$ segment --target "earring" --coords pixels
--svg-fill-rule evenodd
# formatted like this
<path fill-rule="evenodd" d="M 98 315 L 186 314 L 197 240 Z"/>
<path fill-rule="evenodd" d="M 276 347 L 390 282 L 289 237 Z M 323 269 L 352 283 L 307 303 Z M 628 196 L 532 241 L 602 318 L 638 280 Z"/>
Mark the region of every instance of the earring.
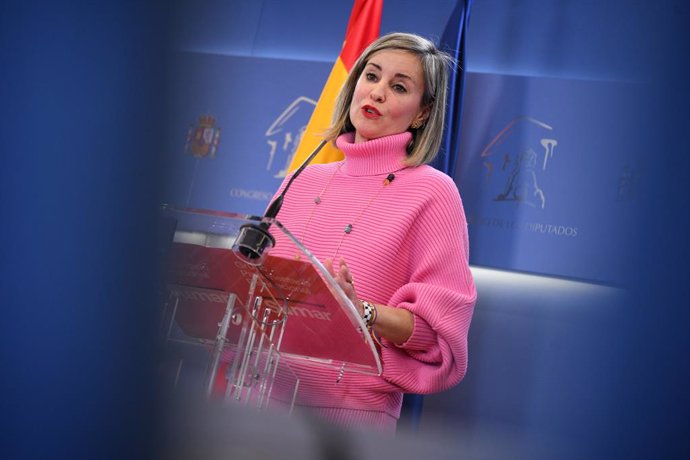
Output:
<path fill-rule="evenodd" d="M 423 124 L 424 123 L 420 120 L 417 120 L 411 124 L 411 128 L 414 129 L 419 129 Z"/>

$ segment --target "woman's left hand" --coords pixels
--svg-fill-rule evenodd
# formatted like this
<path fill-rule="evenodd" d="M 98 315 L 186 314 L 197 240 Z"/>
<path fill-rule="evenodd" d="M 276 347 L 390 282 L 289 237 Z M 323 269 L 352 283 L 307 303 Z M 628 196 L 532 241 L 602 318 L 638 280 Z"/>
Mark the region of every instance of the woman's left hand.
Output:
<path fill-rule="evenodd" d="M 402 308 L 396 308 L 376 303 L 376 318 L 374 326 L 378 335 L 400 345 L 409 339 L 413 331 L 414 325 L 414 316 L 409 310 Z M 337 268 L 334 265 L 333 260 L 326 259 L 324 265 L 347 296 L 355 306 L 360 316 L 363 316 L 363 306 L 357 295 L 355 288 L 355 282 L 352 274 L 344 259 L 340 257 Z"/>
<path fill-rule="evenodd" d="M 324 265 L 344 292 L 346 296 L 350 299 L 357 309 L 360 314 L 363 314 L 362 307 L 358 297 L 356 293 L 353 276 L 343 257 L 340 257 L 338 264 L 338 270 L 335 269 L 332 259 L 326 259 Z"/>

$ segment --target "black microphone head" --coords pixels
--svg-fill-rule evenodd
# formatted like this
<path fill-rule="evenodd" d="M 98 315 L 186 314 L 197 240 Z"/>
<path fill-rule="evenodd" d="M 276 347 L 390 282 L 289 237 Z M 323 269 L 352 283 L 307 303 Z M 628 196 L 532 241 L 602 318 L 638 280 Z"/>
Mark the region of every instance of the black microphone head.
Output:
<path fill-rule="evenodd" d="M 264 257 L 268 250 L 275 245 L 275 239 L 268 231 L 268 224 L 262 223 L 260 224 L 245 224 L 240 227 L 240 231 L 236 239 L 232 249 L 235 254 L 243 261 L 255 265 L 260 265 L 263 261 Z"/>

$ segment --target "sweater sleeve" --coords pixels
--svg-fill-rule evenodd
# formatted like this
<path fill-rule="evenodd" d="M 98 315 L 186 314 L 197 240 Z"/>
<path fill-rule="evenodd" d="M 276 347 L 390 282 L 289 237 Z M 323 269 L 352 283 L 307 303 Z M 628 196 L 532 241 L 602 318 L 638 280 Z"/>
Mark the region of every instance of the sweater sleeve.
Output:
<path fill-rule="evenodd" d="M 468 261 L 469 248 L 467 234 L 467 226 L 459 194 L 455 185 L 449 177 L 442 175 L 432 182 L 432 192 L 420 208 L 417 218 L 404 243 L 409 245 L 413 265 L 409 282 L 398 289 L 391 297 L 389 305 L 410 310 L 414 315 L 414 326 L 412 334 L 405 343 L 397 345 L 385 340 L 382 350 L 383 377 L 406 392 L 426 394 L 445 390 L 455 385 L 464 377 L 467 367 L 467 336 L 476 298 L 476 292 Z"/>

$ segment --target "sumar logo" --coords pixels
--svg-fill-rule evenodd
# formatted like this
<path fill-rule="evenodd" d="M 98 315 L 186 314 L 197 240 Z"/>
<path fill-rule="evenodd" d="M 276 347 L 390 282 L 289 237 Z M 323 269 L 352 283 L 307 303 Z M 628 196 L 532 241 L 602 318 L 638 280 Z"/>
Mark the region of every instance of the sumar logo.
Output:
<path fill-rule="evenodd" d="M 217 120 L 212 115 L 207 114 L 199 117 L 197 125 L 191 125 L 188 131 L 185 147 L 185 152 L 191 153 L 195 158 L 202 158 L 208 156 L 212 159 L 214 158 L 218 147 L 221 129 L 215 126 Z"/>
<path fill-rule="evenodd" d="M 546 172 L 549 161 L 554 155 L 555 148 L 559 142 L 552 136 L 553 127 L 543 122 L 527 116 L 513 119 L 502 129 L 491 140 L 481 152 L 482 165 L 485 170 L 485 185 L 491 188 L 493 200 L 500 202 L 515 202 L 519 205 L 526 205 L 541 209 L 546 207 L 547 192 L 540 186 L 540 180 Z"/>

